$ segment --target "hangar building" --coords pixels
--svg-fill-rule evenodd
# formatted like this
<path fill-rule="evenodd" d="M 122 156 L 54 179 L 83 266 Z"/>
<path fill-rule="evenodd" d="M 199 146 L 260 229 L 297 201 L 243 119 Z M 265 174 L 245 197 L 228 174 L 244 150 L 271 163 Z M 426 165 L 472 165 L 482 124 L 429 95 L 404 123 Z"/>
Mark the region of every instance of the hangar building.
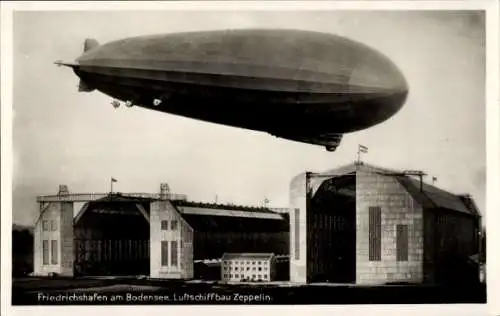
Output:
<path fill-rule="evenodd" d="M 468 270 L 467 259 L 478 252 L 481 217 L 476 206 L 470 196 L 452 194 L 409 176 L 407 172 L 394 171 L 361 163 L 356 163 L 322 173 L 303 173 L 293 178 L 290 189 L 290 279 L 300 283 L 323 282 L 368 284 L 407 283 L 441 283 L 463 278 L 476 272 Z"/>
<path fill-rule="evenodd" d="M 220 279 L 220 261 L 224 253 L 271 253 L 281 260 L 276 272 L 281 275 L 286 270 L 286 275 L 278 278 L 300 283 L 322 282 L 368 284 L 407 283 L 447 283 L 477 277 L 479 272 L 466 263 L 470 257 L 480 253 L 479 233 L 481 226 L 481 217 L 471 196 L 452 194 L 413 177 L 411 172 L 396 171 L 360 163 L 355 163 L 322 173 L 302 173 L 292 180 L 290 188 L 290 205 L 284 214 L 265 208 L 257 208 L 189 202 L 184 195 L 170 194 L 166 185 L 162 185 L 159 194 L 70 194 L 64 185 L 58 195 L 38 197 L 40 212 L 34 230 L 34 274 L 46 275 L 52 272 L 63 275 L 148 275 L 155 278 L 175 278 L 179 279 L 204 278 L 205 269 L 212 279 Z M 85 202 L 77 216 L 73 217 L 74 202 Z M 200 269 L 196 270 L 196 262 L 210 262 Z M 289 268 L 283 269 L 283 262 Z"/>
<path fill-rule="evenodd" d="M 194 277 L 194 260 L 213 259 L 220 259 L 225 252 L 267 252 L 279 255 L 287 255 L 289 251 L 289 230 L 288 215 L 278 213 L 266 208 L 257 208 L 229 205 L 210 204 L 190 202 L 186 200 L 185 196 L 167 193 L 166 186 L 162 185 L 161 194 L 70 194 L 65 186 L 61 186 L 59 195 L 39 197 L 40 213 L 34 228 L 34 275 L 45 275 L 55 273 L 62 275 L 148 275 L 155 278 L 176 278 L 189 279 Z M 74 218 L 73 216 L 74 202 L 86 202 Z"/>

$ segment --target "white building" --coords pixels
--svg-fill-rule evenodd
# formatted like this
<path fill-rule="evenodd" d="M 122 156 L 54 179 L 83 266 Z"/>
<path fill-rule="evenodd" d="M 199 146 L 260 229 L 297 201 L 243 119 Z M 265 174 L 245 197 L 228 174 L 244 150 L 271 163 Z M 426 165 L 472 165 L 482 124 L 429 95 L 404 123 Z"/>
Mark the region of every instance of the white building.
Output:
<path fill-rule="evenodd" d="M 222 281 L 236 282 L 239 281 L 272 281 L 275 276 L 275 256 L 271 253 L 225 253 L 221 260 L 221 277 Z"/>

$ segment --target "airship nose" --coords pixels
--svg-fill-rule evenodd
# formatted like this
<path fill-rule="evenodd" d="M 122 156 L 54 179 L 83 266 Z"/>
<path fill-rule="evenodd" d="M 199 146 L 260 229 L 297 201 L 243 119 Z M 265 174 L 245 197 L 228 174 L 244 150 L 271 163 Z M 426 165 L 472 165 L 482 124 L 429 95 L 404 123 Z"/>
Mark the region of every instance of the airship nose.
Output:
<path fill-rule="evenodd" d="M 397 66 L 387 57 L 373 50 L 368 52 L 357 62 L 351 73 L 350 80 L 350 85 L 359 89 L 365 92 L 382 92 L 404 94 L 406 95 L 408 91 L 408 85 L 406 80 Z"/>
<path fill-rule="evenodd" d="M 378 52 L 373 50 L 368 50 L 360 57 L 353 67 L 349 80 L 349 86 L 352 93 L 362 95 L 365 101 L 359 103 L 359 111 L 363 128 L 377 124 L 386 120 L 391 117 L 400 110 L 406 101 L 408 94 L 408 84 L 402 73 L 399 69 L 390 59 Z"/>

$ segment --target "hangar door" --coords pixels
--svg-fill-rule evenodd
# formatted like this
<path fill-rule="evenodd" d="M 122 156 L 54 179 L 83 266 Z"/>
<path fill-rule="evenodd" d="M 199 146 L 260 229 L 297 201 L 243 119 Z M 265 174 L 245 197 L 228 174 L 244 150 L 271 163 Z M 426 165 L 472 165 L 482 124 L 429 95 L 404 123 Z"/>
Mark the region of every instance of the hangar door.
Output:
<path fill-rule="evenodd" d="M 356 175 L 345 175 L 324 181 L 310 200 L 308 204 L 308 248 L 308 267 L 312 282 L 355 283 L 356 233 Z"/>
<path fill-rule="evenodd" d="M 89 275 L 93 276 L 106 275 L 120 276 L 131 275 L 149 275 L 150 264 L 149 259 L 149 242 L 150 238 L 149 221 L 149 203 L 143 203 L 136 201 L 109 200 L 90 202 L 84 206 L 80 216 L 76 218 L 74 233 L 75 264 L 74 269 L 75 275 Z"/>

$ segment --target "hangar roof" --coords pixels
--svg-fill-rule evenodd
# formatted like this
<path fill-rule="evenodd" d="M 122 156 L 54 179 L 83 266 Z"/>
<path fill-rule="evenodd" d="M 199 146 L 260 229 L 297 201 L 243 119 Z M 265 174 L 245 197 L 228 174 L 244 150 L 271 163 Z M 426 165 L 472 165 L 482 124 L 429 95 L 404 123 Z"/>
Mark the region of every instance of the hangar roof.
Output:
<path fill-rule="evenodd" d="M 190 202 L 186 201 L 172 201 L 172 203 L 191 227 L 197 231 L 207 232 L 208 231 L 227 232 L 231 231 L 236 232 L 250 231 L 271 232 L 287 232 L 289 229 L 287 215 L 274 212 L 267 208 L 261 208 L 240 206 Z"/>
<path fill-rule="evenodd" d="M 237 205 L 228 205 L 176 200 L 170 201 L 190 226 L 198 231 L 254 231 L 257 229 L 262 232 L 284 232 L 289 230 L 288 225 L 288 214 L 282 214 L 263 207 L 253 207 Z M 123 202 L 134 203 L 148 202 L 152 199 L 132 197 L 124 195 L 113 195 L 90 202 L 86 203 L 76 215 L 75 222 L 76 224 L 86 211 L 88 207 L 96 208 L 105 207 L 108 202 L 115 203 L 119 203 Z M 149 217 L 149 207 L 144 207 L 144 211 Z M 110 205 L 108 207 L 116 207 L 120 204 L 114 206 Z"/>
<path fill-rule="evenodd" d="M 410 194 L 414 198 L 425 208 L 443 208 L 457 211 L 469 214 L 478 215 L 478 211 L 474 206 L 470 205 L 468 206 L 464 200 L 465 196 L 456 195 L 423 182 L 423 192 L 420 191 L 420 181 L 406 176 L 398 176 L 397 179 Z"/>
<path fill-rule="evenodd" d="M 226 205 L 222 204 L 208 203 L 188 201 L 184 201 L 178 200 L 173 202 L 176 206 L 190 208 L 205 209 L 209 209 L 214 211 L 218 210 L 225 211 L 248 211 L 256 213 L 261 213 L 274 214 L 276 213 L 267 208 L 261 207 L 255 207 L 236 205 Z"/>
<path fill-rule="evenodd" d="M 354 163 L 320 173 L 323 175 L 332 175 L 332 178 L 349 174 L 354 174 L 359 171 L 366 172 L 377 173 L 396 178 L 400 184 L 404 187 L 411 196 L 415 199 L 425 208 L 441 208 L 460 212 L 477 216 L 480 214 L 476 205 L 471 197 L 467 195 L 457 195 L 423 182 L 422 191 L 420 189 L 420 181 L 410 176 L 404 174 L 404 171 L 399 171 L 378 167 L 363 163 Z"/>

